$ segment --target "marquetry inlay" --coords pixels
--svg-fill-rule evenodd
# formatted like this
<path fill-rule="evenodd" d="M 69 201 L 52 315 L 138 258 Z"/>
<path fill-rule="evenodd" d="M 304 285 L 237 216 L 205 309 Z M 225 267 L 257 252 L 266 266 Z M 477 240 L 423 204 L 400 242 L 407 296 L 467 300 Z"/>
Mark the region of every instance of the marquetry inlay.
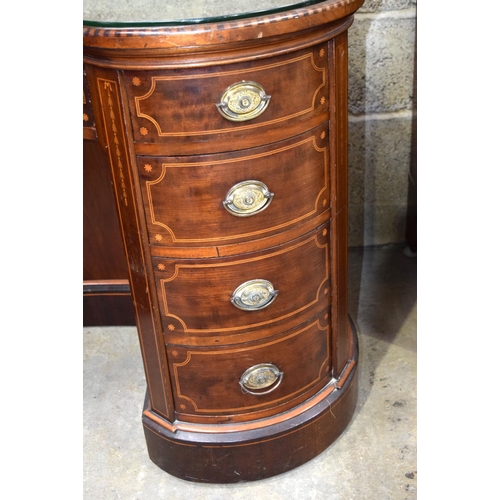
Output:
<path fill-rule="evenodd" d="M 121 190 L 124 205 L 128 207 L 128 196 L 125 182 L 124 167 L 124 162 L 128 161 L 123 155 L 122 133 L 121 125 L 118 121 L 121 114 L 117 92 L 116 82 L 102 79 L 98 79 L 99 83 L 99 87 L 100 97 L 103 104 L 103 110 L 108 138 L 110 145 L 109 152 L 111 157 L 111 161 L 117 166 L 119 175 L 117 180 Z"/>

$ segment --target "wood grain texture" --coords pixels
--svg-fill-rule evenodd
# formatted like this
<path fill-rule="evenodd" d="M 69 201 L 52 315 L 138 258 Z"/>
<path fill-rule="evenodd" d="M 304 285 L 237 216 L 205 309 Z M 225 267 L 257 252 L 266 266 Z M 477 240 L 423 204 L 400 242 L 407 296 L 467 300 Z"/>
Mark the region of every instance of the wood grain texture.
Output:
<path fill-rule="evenodd" d="M 331 89 L 334 105 L 331 109 L 331 133 L 335 146 L 331 148 L 332 160 L 332 234 L 336 236 L 332 244 L 332 288 L 333 330 L 332 353 L 334 361 L 334 374 L 337 378 L 347 362 L 349 345 L 347 340 L 348 318 L 348 196 L 347 185 L 348 181 L 347 136 L 348 131 L 347 112 L 347 80 L 348 58 L 347 31 L 331 41 L 330 50 L 334 55 L 335 63 L 332 67 Z"/>
<path fill-rule="evenodd" d="M 135 142 L 140 143 L 139 154 L 159 150 L 154 144 L 168 143 L 169 155 L 218 152 L 252 147 L 277 141 L 313 127 L 326 120 L 328 107 L 327 56 L 326 43 L 299 52 L 260 60 L 203 68 L 175 70 L 158 72 L 133 71 L 125 73 L 125 82 L 132 112 L 132 126 Z M 260 116 L 248 121 L 236 122 L 227 119 L 218 111 L 217 106 L 226 88 L 243 81 L 257 82 L 271 98 L 267 108 Z"/>
<path fill-rule="evenodd" d="M 330 357 L 330 338 L 329 317 L 325 311 L 306 325 L 291 330 L 287 333 L 240 345 L 231 345 L 214 348 L 202 348 L 179 346 L 168 346 L 167 350 L 172 370 L 172 376 L 178 419 L 183 421 L 216 422 L 248 421 L 280 413 L 291 408 L 319 391 L 328 381 L 331 370 Z M 283 374 L 281 382 L 268 394 L 249 394 L 242 391 L 239 382 L 241 375 L 249 368 L 263 363 L 273 363 Z"/>
<path fill-rule="evenodd" d="M 171 247 L 207 247 L 249 242 L 265 237 L 274 236 L 316 218 L 330 208 L 330 189 L 328 144 L 328 125 L 324 124 L 294 138 L 258 148 L 217 155 L 157 157 L 142 156 L 137 159 L 143 197 L 146 201 L 145 210 L 150 244 Z M 223 204 L 232 188 L 242 182 L 249 182 L 253 180 L 263 182 L 273 194 L 271 203 L 261 212 L 243 218 L 227 210 Z"/>
<path fill-rule="evenodd" d="M 114 197 L 108 157 L 94 138 L 83 140 L 83 326 L 135 325 L 135 313 L 128 278 L 128 269 Z M 126 289 L 117 290 L 114 283 L 118 280 L 126 285 Z"/>
<path fill-rule="evenodd" d="M 108 280 L 84 281 L 83 288 L 83 326 L 136 326 L 134 308 L 128 279 L 123 280 Z"/>
<path fill-rule="evenodd" d="M 166 340 L 170 343 L 189 343 L 198 344 L 196 337 L 211 336 L 214 343 L 227 343 L 225 335 L 231 335 L 232 342 L 242 342 L 286 330 L 305 320 L 326 307 L 330 302 L 329 255 L 329 225 L 323 225 L 319 229 L 285 245 L 236 257 L 203 260 L 154 258 L 158 296 Z M 241 284 L 256 279 L 264 279 L 270 282 L 279 293 L 273 303 L 261 310 L 249 311 L 236 308 L 230 300 L 234 292 Z"/>
<path fill-rule="evenodd" d="M 148 261 L 140 234 L 139 220 L 135 198 L 131 159 L 124 119 L 118 77 L 114 71 L 90 67 L 86 69 L 89 76 L 89 88 L 93 101 L 100 111 L 100 118 L 102 125 L 100 135 L 109 146 L 108 151 L 116 203 L 128 263 L 129 277 L 134 304 L 138 331 L 145 367 L 146 378 L 155 410 L 167 418 L 173 418 L 171 391 L 168 376 L 168 367 L 162 339 L 161 327 L 154 313 L 154 295 L 150 294 L 147 283 Z"/>
<path fill-rule="evenodd" d="M 253 43 L 257 39 L 263 39 L 267 44 L 269 39 L 286 41 L 290 38 L 297 38 L 297 33 L 307 29 L 316 32 L 326 26 L 329 28 L 338 26 L 334 23 L 349 17 L 362 5 L 364 0 L 327 0 L 319 4 L 274 14 L 245 19 L 223 22 L 181 26 L 135 27 L 115 27 L 105 28 L 89 26 L 83 26 L 83 36 L 84 44 L 88 49 L 87 54 L 93 54 L 92 48 L 123 49 L 143 49 L 147 47 L 151 51 L 169 50 L 173 52 L 187 54 L 201 50 L 211 49 L 219 51 L 223 44 Z M 116 54 L 125 59 L 127 54 Z"/>
<path fill-rule="evenodd" d="M 295 412 L 284 412 L 280 418 L 248 423 L 244 426 L 228 424 L 228 432 L 217 432 L 217 427 L 192 424 L 170 430 L 157 419 L 151 417 L 147 397 L 143 419 L 143 425 L 150 458 L 158 466 L 169 473 L 184 480 L 208 483 L 233 483 L 258 480 L 284 473 L 307 462 L 328 448 L 347 427 L 355 411 L 358 388 L 358 370 L 353 369 L 341 389 L 326 388 L 320 399 L 310 406 L 306 403 L 298 406 Z M 349 329 L 353 358 L 356 367 L 358 359 L 357 337 L 354 330 Z"/>
<path fill-rule="evenodd" d="M 84 140 L 83 145 L 83 280 L 88 281 L 107 279 L 128 279 L 128 269 L 115 202 L 108 157 L 96 141 Z"/>
<path fill-rule="evenodd" d="M 98 140 L 108 153 L 148 386 L 148 403 L 142 414 L 150 458 L 167 472 L 185 479 L 206 482 L 230 482 L 268 477 L 288 470 L 319 454 L 340 435 L 352 416 L 356 401 L 357 345 L 347 314 L 347 31 L 362 0 L 330 0 L 309 8 L 239 21 L 192 26 L 145 28 L 84 28 L 84 59 Z M 234 122 L 224 119 L 215 106 L 227 87 L 242 80 L 258 82 L 272 98 L 265 112 L 250 121 Z M 231 188 L 247 179 L 263 182 L 276 194 L 267 209 L 250 218 L 233 217 L 221 204 Z M 238 288 L 253 280 L 268 280 L 279 293 L 267 307 L 251 311 L 238 309 L 231 300 Z M 262 363 L 272 363 L 282 375 L 269 394 L 247 394 L 238 383 L 243 372 Z"/>

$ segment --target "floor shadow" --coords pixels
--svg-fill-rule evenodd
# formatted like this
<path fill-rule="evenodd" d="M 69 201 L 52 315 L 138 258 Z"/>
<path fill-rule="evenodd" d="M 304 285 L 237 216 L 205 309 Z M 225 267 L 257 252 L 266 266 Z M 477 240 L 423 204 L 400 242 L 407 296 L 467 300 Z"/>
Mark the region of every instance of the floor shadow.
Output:
<path fill-rule="evenodd" d="M 404 252 L 405 244 L 375 247 L 351 248 L 349 254 L 349 311 L 357 329 L 360 347 L 360 389 L 360 404 L 364 402 L 368 396 L 378 367 L 386 354 L 389 347 L 397 343 L 401 348 L 416 351 L 416 313 L 417 291 L 417 257 L 407 257 Z"/>
<path fill-rule="evenodd" d="M 379 139 L 370 123 L 355 115 L 372 113 L 373 97 L 368 82 L 370 69 L 367 65 L 373 54 L 366 54 L 372 45 L 370 39 L 379 35 L 376 30 L 372 33 L 370 23 L 359 23 L 356 28 L 358 36 L 351 38 L 353 59 L 350 65 L 350 111 L 353 115 L 349 123 L 349 210 L 352 214 L 349 223 L 349 240 L 360 247 L 349 248 L 349 311 L 358 332 L 360 349 L 359 383 L 360 387 L 360 405 L 368 398 L 377 370 L 387 353 L 389 346 L 397 344 L 416 353 L 417 258 L 404 253 L 405 246 L 409 245 L 411 250 L 416 251 L 416 226 L 408 223 L 407 242 L 381 246 L 368 246 L 377 240 L 375 232 L 379 226 L 377 219 L 380 213 L 375 211 L 373 192 L 379 166 L 373 160 Z M 414 92 L 414 100 L 411 143 L 409 181 L 416 182 L 416 43 L 415 39 Z M 408 209 L 411 223 L 416 222 L 416 198 L 411 191 L 408 200 Z M 408 238 L 409 233 L 413 239 Z"/>

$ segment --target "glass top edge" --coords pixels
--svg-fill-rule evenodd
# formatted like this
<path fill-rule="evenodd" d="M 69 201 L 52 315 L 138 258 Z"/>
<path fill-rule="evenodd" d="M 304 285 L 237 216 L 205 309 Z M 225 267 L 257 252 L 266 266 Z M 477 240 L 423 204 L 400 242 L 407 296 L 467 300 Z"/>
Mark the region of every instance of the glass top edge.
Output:
<path fill-rule="evenodd" d="M 296 2 L 288 2 L 284 5 L 267 8 L 258 9 L 237 13 L 233 13 L 218 15 L 211 15 L 180 19 L 168 19 L 162 20 L 158 19 L 144 20 L 122 20 L 118 21 L 104 20 L 91 20 L 83 19 L 83 27 L 112 28 L 136 28 L 141 27 L 146 28 L 151 27 L 174 26 L 180 26 L 227 22 L 237 20 L 265 16 L 305 7 L 324 2 L 326 0 L 304 0 Z M 95 0 L 89 0 L 91 4 Z M 270 0 L 266 3 L 274 3 Z"/>

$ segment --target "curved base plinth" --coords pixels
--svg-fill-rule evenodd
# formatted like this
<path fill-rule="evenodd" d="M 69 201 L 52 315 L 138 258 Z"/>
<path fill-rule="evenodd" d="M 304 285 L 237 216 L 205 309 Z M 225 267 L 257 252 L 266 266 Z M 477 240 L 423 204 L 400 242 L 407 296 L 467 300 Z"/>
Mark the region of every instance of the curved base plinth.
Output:
<path fill-rule="evenodd" d="M 301 412 L 288 412 L 294 415 L 288 418 L 286 412 L 274 418 L 272 424 L 262 426 L 266 419 L 259 421 L 259 426 L 220 425 L 221 432 L 212 430 L 204 433 L 201 425 L 194 432 L 180 427 L 174 431 L 170 431 L 148 416 L 147 411 L 143 417 L 143 425 L 150 459 L 163 470 L 184 480 L 208 483 L 231 483 L 257 480 L 281 474 L 303 464 L 320 454 L 336 440 L 349 424 L 355 409 L 357 397 L 357 369 L 358 353 L 356 333 L 352 324 L 350 332 L 354 347 L 352 369 L 340 388 L 333 386 L 325 390 L 317 402 L 302 405 L 306 409 Z"/>

